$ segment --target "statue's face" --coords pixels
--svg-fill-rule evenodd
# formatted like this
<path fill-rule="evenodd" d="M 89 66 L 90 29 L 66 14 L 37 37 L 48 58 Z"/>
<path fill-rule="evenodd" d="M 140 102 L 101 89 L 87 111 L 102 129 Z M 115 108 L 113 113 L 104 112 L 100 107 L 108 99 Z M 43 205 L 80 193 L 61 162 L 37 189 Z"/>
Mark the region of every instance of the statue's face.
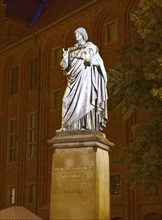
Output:
<path fill-rule="evenodd" d="M 81 32 L 76 32 L 75 35 L 77 41 L 81 40 L 82 38 L 83 40 L 83 36 L 79 33 Z"/>

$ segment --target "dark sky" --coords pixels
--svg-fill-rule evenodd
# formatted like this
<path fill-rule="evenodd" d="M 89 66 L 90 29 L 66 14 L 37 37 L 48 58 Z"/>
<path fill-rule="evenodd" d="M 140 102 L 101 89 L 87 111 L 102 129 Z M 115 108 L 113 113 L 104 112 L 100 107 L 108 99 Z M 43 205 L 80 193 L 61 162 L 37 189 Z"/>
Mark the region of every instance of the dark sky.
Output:
<path fill-rule="evenodd" d="M 7 5 L 7 17 L 12 18 L 14 18 L 22 21 L 23 22 L 29 22 L 31 20 L 40 4 L 40 0 L 6 0 L 4 1 Z"/>
<path fill-rule="evenodd" d="M 85 4 L 91 1 L 92 0 L 3 0 L 5 1 L 3 2 L 7 4 L 7 9 L 6 13 L 8 18 L 15 19 L 28 24 L 32 22 L 33 20 L 34 24 L 39 18 L 43 16 L 43 14 L 48 14 L 48 16 L 53 16 L 57 17 L 69 12 L 76 8 Z"/>

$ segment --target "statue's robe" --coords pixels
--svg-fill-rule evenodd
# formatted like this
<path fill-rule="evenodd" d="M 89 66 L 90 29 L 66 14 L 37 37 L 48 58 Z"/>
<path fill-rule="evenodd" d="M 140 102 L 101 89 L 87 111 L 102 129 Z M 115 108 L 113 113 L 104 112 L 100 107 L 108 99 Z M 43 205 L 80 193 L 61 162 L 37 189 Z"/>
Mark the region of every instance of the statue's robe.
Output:
<path fill-rule="evenodd" d="M 107 92 L 107 75 L 102 58 L 100 57 L 98 49 L 93 43 L 87 42 L 84 46 L 80 46 L 76 44 L 72 47 L 68 49 L 68 66 L 64 73 L 67 77 L 67 86 L 64 95 L 63 99 L 62 116 L 62 130 L 72 130 L 89 129 L 102 130 L 106 125 L 108 119 L 107 108 L 107 101 L 108 97 Z"/>

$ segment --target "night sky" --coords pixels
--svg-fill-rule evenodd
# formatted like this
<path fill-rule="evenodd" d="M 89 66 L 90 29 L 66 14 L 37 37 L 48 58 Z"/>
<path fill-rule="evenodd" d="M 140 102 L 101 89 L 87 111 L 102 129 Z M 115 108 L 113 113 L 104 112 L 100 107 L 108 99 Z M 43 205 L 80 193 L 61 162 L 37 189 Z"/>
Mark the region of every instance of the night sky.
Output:
<path fill-rule="evenodd" d="M 47 16 L 58 18 L 58 17 L 70 12 L 74 9 L 90 2 L 92 0 L 3 0 L 5 1 L 3 2 L 7 4 L 7 9 L 6 14 L 8 18 L 14 19 L 27 24 L 32 25 L 40 18 L 45 14 L 45 18 Z"/>

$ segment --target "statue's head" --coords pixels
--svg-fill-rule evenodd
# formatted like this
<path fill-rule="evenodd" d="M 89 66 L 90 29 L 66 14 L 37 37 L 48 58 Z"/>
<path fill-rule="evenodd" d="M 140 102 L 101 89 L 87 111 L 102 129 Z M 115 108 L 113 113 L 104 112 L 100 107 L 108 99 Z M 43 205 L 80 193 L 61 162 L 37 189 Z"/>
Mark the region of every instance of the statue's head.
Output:
<path fill-rule="evenodd" d="M 74 32 L 74 33 L 78 33 L 79 32 L 82 36 L 85 41 L 89 40 L 88 39 L 88 35 L 85 29 L 81 27 L 77 28 Z"/>

